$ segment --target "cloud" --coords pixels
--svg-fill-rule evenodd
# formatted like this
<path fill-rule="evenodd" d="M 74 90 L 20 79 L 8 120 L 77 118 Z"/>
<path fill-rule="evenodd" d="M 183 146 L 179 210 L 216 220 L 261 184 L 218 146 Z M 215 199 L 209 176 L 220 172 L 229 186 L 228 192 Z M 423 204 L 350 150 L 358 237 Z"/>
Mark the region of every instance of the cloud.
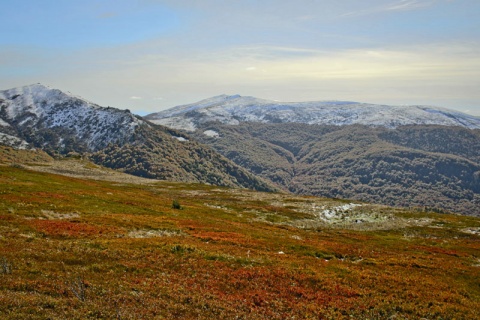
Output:
<path fill-rule="evenodd" d="M 294 48 L 265 46 L 237 47 L 197 56 L 195 60 L 187 59 L 176 62 L 181 71 L 189 69 L 189 73 L 176 72 L 176 79 L 202 79 L 207 78 L 230 82 L 251 80 L 266 81 L 286 80 L 293 78 L 302 78 L 306 79 L 323 78 L 361 79 L 374 78 L 389 78 L 430 79 L 438 81 L 437 77 L 447 77 L 451 79 L 465 77 L 465 79 L 480 75 L 480 59 L 477 49 L 466 46 L 451 44 L 443 45 L 430 45 L 406 47 L 369 49 L 305 50 Z M 249 71 L 262 70 L 262 73 L 242 73 L 238 70 L 245 70 Z M 245 64 L 254 65 L 256 67 L 237 67 Z M 166 64 L 163 56 L 157 63 Z M 168 62 L 171 66 L 174 62 Z"/>
<path fill-rule="evenodd" d="M 144 98 L 137 96 L 131 96 L 130 99 L 133 100 L 141 100 Z"/>
<path fill-rule="evenodd" d="M 378 6 L 360 10 L 348 12 L 343 14 L 339 15 L 339 17 L 355 17 L 375 14 L 392 12 L 403 11 L 408 11 L 415 10 L 432 6 L 438 1 L 434 0 L 421 0 L 423 1 L 417 0 L 397 0 L 397 1 L 390 3 L 386 5 Z"/>
<path fill-rule="evenodd" d="M 402 0 L 398 2 L 385 7 L 384 10 L 387 11 L 404 11 L 413 10 L 426 7 L 433 5 L 436 1 L 428 1 L 408 0 Z"/>
<path fill-rule="evenodd" d="M 462 109 L 475 107 L 474 101 L 480 101 L 480 95 L 477 89 L 480 84 L 480 44 L 475 45 L 456 43 L 447 43 L 441 45 L 405 46 L 381 48 L 321 50 L 268 46 L 245 46 L 213 51 L 200 52 L 193 58 L 187 55 L 151 55 L 139 56 L 135 62 L 126 64 L 98 77 L 91 76 L 87 78 L 109 79 L 109 86 L 127 88 L 141 88 L 142 92 L 158 92 L 159 88 L 168 93 L 164 101 L 157 100 L 154 107 L 170 107 L 199 100 L 222 93 L 250 95 L 287 101 L 318 100 L 331 99 L 398 104 L 434 104 L 447 107 L 465 102 Z"/>

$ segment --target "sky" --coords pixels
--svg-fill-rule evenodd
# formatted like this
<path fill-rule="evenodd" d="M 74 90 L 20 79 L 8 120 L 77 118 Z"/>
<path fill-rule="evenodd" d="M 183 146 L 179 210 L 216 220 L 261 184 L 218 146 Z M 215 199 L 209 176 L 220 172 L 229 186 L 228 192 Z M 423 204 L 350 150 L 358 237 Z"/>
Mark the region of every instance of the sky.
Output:
<path fill-rule="evenodd" d="M 0 90 L 38 83 L 69 92 L 101 105 L 127 109 L 137 114 L 143 115 L 222 94 L 234 94 L 281 101 L 343 100 L 394 105 L 430 105 L 448 108 L 480 116 L 480 0 L 104 0 L 0 0 Z"/>

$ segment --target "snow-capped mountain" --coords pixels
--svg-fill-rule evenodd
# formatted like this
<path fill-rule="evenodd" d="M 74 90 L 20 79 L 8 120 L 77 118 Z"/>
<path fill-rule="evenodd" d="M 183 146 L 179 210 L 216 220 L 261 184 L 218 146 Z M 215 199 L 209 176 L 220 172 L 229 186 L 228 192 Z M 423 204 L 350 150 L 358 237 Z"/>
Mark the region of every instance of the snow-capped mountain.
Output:
<path fill-rule="evenodd" d="M 40 148 L 48 144 L 50 148 L 60 148 L 65 147 L 69 139 L 83 146 L 84 151 L 96 151 L 105 147 L 110 143 L 127 143 L 138 126 L 149 125 L 128 111 L 111 108 L 101 107 L 82 98 L 39 84 L 35 84 L 18 88 L 0 91 L 0 130 L 3 134 L 4 143 L 10 139 L 11 143 L 26 146 L 25 142 L 19 142 L 19 139 L 26 140 Z M 45 134 L 51 138 L 46 140 Z"/>
<path fill-rule="evenodd" d="M 426 106 L 394 106 L 342 101 L 296 102 L 279 102 L 260 99 L 251 97 L 221 95 L 191 104 L 176 107 L 146 116 L 145 118 L 155 123 L 178 129 L 192 131 L 204 123 L 216 121 L 226 124 L 237 124 L 241 122 L 280 123 L 303 123 L 310 124 L 343 125 L 360 124 L 370 126 L 393 128 L 404 125 L 434 125 L 459 126 L 472 129 L 480 128 L 480 118 L 459 112 L 442 108 Z"/>
<path fill-rule="evenodd" d="M 202 183 L 269 191 L 276 190 L 270 184 L 263 181 L 214 151 L 190 139 L 190 137 L 178 131 L 144 121 L 141 117 L 133 115 L 130 111 L 101 106 L 70 94 L 38 84 L 0 91 L 0 145 L 20 149 L 39 148 L 51 155 L 62 156 L 72 152 L 85 155 L 98 164 L 138 176 L 166 180 Z"/>
<path fill-rule="evenodd" d="M 177 107 L 147 116 L 147 120 L 173 128 L 191 131 L 190 135 L 251 172 L 275 184 L 281 189 L 295 193 L 328 197 L 344 198 L 391 205 L 428 207 L 436 210 L 457 212 L 473 215 L 480 215 L 480 178 L 479 150 L 480 142 L 480 118 L 450 110 L 425 106 L 390 106 L 341 101 L 283 103 L 247 97 L 222 95 L 192 104 Z"/>

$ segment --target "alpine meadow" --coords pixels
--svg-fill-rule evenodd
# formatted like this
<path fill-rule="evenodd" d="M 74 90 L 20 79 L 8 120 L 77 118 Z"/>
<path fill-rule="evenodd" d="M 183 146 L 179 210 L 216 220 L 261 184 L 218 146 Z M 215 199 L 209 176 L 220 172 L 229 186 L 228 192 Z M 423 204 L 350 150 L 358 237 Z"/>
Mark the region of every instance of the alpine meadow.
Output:
<path fill-rule="evenodd" d="M 312 319 L 325 320 L 480 320 L 480 46 L 480 2 L 476 0 L 254 0 L 93 0 L 75 1 L 21 0 L 0 2 L 0 270 L 0 320 L 112 319 L 121 320 L 179 319 L 272 320 Z"/>

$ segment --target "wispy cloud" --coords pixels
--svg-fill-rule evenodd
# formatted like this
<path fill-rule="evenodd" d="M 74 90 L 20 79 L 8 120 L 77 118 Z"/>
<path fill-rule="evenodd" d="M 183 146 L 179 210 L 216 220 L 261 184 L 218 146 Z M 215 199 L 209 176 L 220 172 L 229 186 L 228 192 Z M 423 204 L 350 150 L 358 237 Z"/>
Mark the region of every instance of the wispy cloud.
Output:
<path fill-rule="evenodd" d="M 136 96 L 131 96 L 130 99 L 133 100 L 142 100 L 142 97 Z"/>
<path fill-rule="evenodd" d="M 384 11 L 405 11 L 414 10 L 420 8 L 428 7 L 434 4 L 436 2 L 434 1 L 428 1 L 408 0 L 401 0 L 400 2 L 391 4 L 391 5 L 386 7 Z"/>
<path fill-rule="evenodd" d="M 373 7 L 355 11 L 348 12 L 340 15 L 339 17 L 355 17 L 375 14 L 392 12 L 417 10 L 417 9 L 429 7 L 433 5 L 438 1 L 435 0 L 398 0 L 385 5 Z"/>

